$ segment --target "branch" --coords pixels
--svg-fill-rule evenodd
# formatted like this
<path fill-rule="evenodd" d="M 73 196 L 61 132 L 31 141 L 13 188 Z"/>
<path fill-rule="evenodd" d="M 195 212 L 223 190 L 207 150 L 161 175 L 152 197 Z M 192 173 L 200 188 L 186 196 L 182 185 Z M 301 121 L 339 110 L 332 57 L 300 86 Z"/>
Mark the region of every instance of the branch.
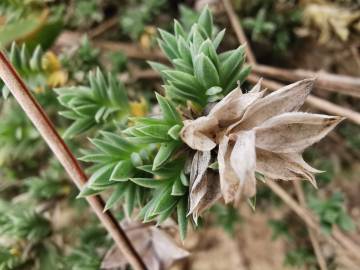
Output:
<path fill-rule="evenodd" d="M 2 52 L 0 52 L 0 77 L 4 82 L 27 115 L 53 152 L 77 187 L 81 189 L 88 179 L 74 156 L 58 133 L 50 120 L 44 111 L 31 94 L 27 87 L 11 64 L 6 58 Z M 86 198 L 92 209 L 96 214 L 130 264 L 137 270 L 145 270 L 146 266 L 134 248 L 121 227 L 110 211 L 103 212 L 104 206 L 104 202 L 100 196 L 90 196 Z"/>
<path fill-rule="evenodd" d="M 326 260 L 325 260 L 321 251 L 319 241 L 318 241 L 316 232 L 311 228 L 307 227 L 308 231 L 310 240 L 312 244 L 318 263 L 320 270 L 327 270 Z M 302 207 L 306 208 L 306 202 L 303 190 L 300 182 L 296 181 L 293 181 L 293 183 L 299 202 Z"/>
<path fill-rule="evenodd" d="M 120 51 L 130 58 L 137 59 L 155 60 L 162 61 L 167 61 L 166 57 L 165 56 L 161 51 L 157 49 L 149 50 L 144 49 L 138 46 L 131 43 L 120 42 L 116 42 L 101 40 L 97 41 L 95 40 L 94 39 L 93 44 L 97 47 L 104 50 L 112 51 L 117 52 L 115 51 Z"/>
<path fill-rule="evenodd" d="M 316 77 L 315 87 L 323 90 L 330 91 L 359 98 L 360 98 L 360 79 L 355 77 L 334 74 L 323 72 L 315 72 L 301 69 L 291 70 L 263 65 L 254 65 L 252 70 L 255 73 L 262 76 L 270 78 L 287 82 L 293 82 L 307 78 Z"/>
<path fill-rule="evenodd" d="M 241 45 L 242 44 L 247 44 L 246 49 L 246 55 L 247 59 L 250 64 L 255 65 L 257 61 L 256 60 L 254 53 L 253 53 L 250 45 L 247 40 L 246 36 L 239 22 L 239 20 L 236 14 L 230 1 L 231 0 L 223 0 L 223 4 L 233 29 Z"/>
<path fill-rule="evenodd" d="M 306 209 L 298 204 L 282 187 L 272 180 L 266 179 L 265 183 L 275 194 L 281 198 L 283 202 L 289 206 L 306 224 L 310 228 L 317 234 L 324 236 L 328 241 L 337 251 L 340 254 L 351 257 L 359 262 L 360 262 L 360 247 L 349 239 L 338 230 L 334 230 L 332 235 L 322 233 L 319 223 L 315 220 L 311 212 Z M 339 241 L 339 233 L 341 236 L 341 241 Z"/>
<path fill-rule="evenodd" d="M 89 37 L 89 38 L 93 39 L 103 34 L 104 33 L 117 25 L 119 21 L 119 17 L 115 16 L 111 18 L 106 20 L 93 29 L 88 33 Z"/>

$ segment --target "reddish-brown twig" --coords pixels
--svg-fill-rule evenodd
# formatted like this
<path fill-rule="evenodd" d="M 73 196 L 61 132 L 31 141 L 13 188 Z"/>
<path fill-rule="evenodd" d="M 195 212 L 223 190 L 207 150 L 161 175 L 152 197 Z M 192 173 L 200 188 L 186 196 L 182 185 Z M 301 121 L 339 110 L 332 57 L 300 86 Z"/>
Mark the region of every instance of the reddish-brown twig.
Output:
<path fill-rule="evenodd" d="M 1 51 L 0 54 L 0 76 L 28 117 L 51 149 L 70 177 L 80 190 L 88 179 L 74 156 L 58 133 L 43 109 L 34 98 L 14 68 Z M 145 270 L 146 267 L 140 256 L 139 256 L 117 221 L 109 211 L 103 212 L 104 206 L 104 202 L 100 196 L 90 196 L 86 198 L 91 207 L 105 227 L 117 245 L 134 269 L 141 270 Z"/>

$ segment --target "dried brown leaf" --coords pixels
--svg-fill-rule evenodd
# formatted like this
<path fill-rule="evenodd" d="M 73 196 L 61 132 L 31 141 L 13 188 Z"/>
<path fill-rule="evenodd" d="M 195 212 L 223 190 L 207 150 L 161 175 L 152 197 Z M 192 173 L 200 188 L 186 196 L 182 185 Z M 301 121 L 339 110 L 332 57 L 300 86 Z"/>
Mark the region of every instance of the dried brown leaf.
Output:
<path fill-rule="evenodd" d="M 282 88 L 264 97 L 265 91 L 261 91 L 260 82 L 248 93 L 243 94 L 239 88 L 232 92 L 212 108 L 207 116 L 201 117 L 193 121 L 186 121 L 182 133 L 182 138 L 191 148 L 205 151 L 211 151 L 218 143 L 218 150 L 217 157 L 219 172 L 220 191 L 226 203 L 234 202 L 236 205 L 242 196 L 250 197 L 256 194 L 256 183 L 255 172 L 258 172 L 271 179 L 293 180 L 302 180 L 307 179 L 316 187 L 314 174 L 320 172 L 309 165 L 304 161 L 301 155 L 304 149 L 320 140 L 338 124 L 343 118 L 323 115 L 298 112 L 313 87 L 314 79 L 305 79 Z M 216 200 L 219 195 L 219 185 L 214 184 L 215 178 L 206 173 L 198 163 L 201 154 L 197 153 L 194 158 L 191 179 L 190 211 L 196 219 L 199 214 Z M 205 160 L 207 167 L 210 158 Z M 211 152 L 207 152 L 205 156 L 209 157 Z"/>
<path fill-rule="evenodd" d="M 233 169 L 236 174 L 239 181 L 239 186 L 235 200 L 237 204 L 242 194 L 247 197 L 251 197 L 255 195 L 256 191 L 256 181 L 255 174 L 256 164 L 255 141 L 255 132 L 252 130 L 248 131 L 245 131 L 235 134 L 235 138 L 236 142 L 232 151 L 230 158 L 231 165 Z"/>
<path fill-rule="evenodd" d="M 184 126 L 180 134 L 183 141 L 190 147 L 195 150 L 204 151 L 209 151 L 215 148 L 218 135 L 226 127 L 235 122 L 240 120 L 248 107 L 265 94 L 265 91 L 260 92 L 260 82 L 248 93 L 244 95 L 239 87 L 231 92 L 213 107 L 207 116 L 200 117 L 192 121 L 190 120 L 184 121 Z"/>
<path fill-rule="evenodd" d="M 317 142 L 329 133 L 337 124 L 344 119 L 341 117 L 337 117 L 324 115 L 299 112 L 295 112 L 293 113 L 285 113 L 274 117 L 266 121 L 261 125 L 255 129 L 256 133 L 256 147 L 269 151 L 280 153 L 287 153 L 300 152 L 311 145 Z"/>
<path fill-rule="evenodd" d="M 213 171 L 209 170 L 203 178 L 201 184 L 202 189 L 205 191 L 204 194 L 201 199 L 198 203 L 192 210 L 193 219 L 196 224 L 197 224 L 198 218 L 204 211 L 208 209 L 215 204 L 215 202 L 219 200 L 221 197 L 220 184 L 219 179 L 219 175 Z"/>
<path fill-rule="evenodd" d="M 173 239 L 165 232 L 154 226 L 144 226 L 141 223 L 133 222 L 127 225 L 125 230 L 130 240 L 139 254 L 143 258 L 148 270 L 166 270 L 176 261 L 189 256 L 189 253 L 185 250 L 177 246 Z M 102 262 L 101 269 L 107 270 L 108 269 L 127 269 L 127 263 L 124 257 L 118 248 L 115 245 L 109 249 Z"/>
<path fill-rule="evenodd" d="M 184 126 L 181 131 L 181 137 L 184 142 L 190 147 L 195 150 L 204 151 L 209 151 L 216 147 L 216 143 L 214 141 L 214 137 L 216 133 L 218 124 L 217 120 L 213 118 L 207 117 L 200 117 L 195 120 L 191 121 L 191 120 L 184 121 Z"/>
<path fill-rule="evenodd" d="M 287 154 L 275 153 L 260 149 L 256 149 L 256 171 L 271 179 L 276 179 L 288 181 L 295 180 L 299 180 L 308 179 L 316 188 L 316 182 L 313 173 L 318 171 L 314 169 L 307 164 L 303 160 L 299 154 Z"/>
<path fill-rule="evenodd" d="M 239 182 L 235 172 L 232 167 L 230 163 L 230 156 L 233 148 L 233 144 L 227 136 L 224 136 L 220 142 L 218 152 L 219 175 L 220 177 L 220 186 L 222 195 L 225 201 L 225 203 L 229 203 L 235 200 L 239 184 Z"/>
<path fill-rule="evenodd" d="M 235 89 L 228 95 L 215 105 L 210 112 L 208 117 L 213 117 L 217 120 L 219 124 L 219 128 L 223 128 L 236 121 L 240 120 L 244 113 L 247 108 L 253 103 L 264 95 L 266 91 L 260 92 L 260 83 L 258 83 L 249 93 L 243 94 L 240 88 Z"/>
<path fill-rule="evenodd" d="M 314 83 L 314 79 L 307 79 L 288 85 L 272 93 L 257 101 L 251 106 L 248 109 L 245 113 L 243 118 L 232 128 L 228 129 L 228 133 L 235 133 L 241 130 L 247 130 L 255 127 L 259 125 L 268 119 L 274 116 L 279 115 L 283 113 L 289 112 L 296 111 L 302 106 L 306 98 L 309 94 L 312 88 Z"/>
<path fill-rule="evenodd" d="M 208 167 L 210 163 L 211 156 L 210 151 L 200 152 L 202 151 L 197 151 L 194 156 L 191 167 L 190 179 L 190 183 L 189 206 L 190 209 L 188 214 L 192 214 L 195 209 L 199 203 L 206 193 L 207 189 L 206 188 L 207 177 L 206 172 Z"/>

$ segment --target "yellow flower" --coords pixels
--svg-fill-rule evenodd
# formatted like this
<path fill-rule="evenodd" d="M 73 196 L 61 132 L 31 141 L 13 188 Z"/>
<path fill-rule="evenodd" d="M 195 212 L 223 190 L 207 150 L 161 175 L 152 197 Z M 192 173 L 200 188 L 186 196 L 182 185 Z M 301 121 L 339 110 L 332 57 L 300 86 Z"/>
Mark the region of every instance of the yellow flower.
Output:
<path fill-rule="evenodd" d="M 130 112 L 132 116 L 134 116 L 139 117 L 144 116 L 147 114 L 147 110 L 148 108 L 146 100 L 142 97 L 141 96 L 140 101 L 136 101 L 130 102 Z"/>
<path fill-rule="evenodd" d="M 34 92 L 37 94 L 44 93 L 45 92 L 45 88 L 42 86 L 38 86 L 34 88 Z"/>
<path fill-rule="evenodd" d="M 45 54 L 42 59 L 42 66 L 45 71 L 50 72 L 57 71 L 61 69 L 61 64 L 59 59 L 54 53 L 49 51 L 50 52 L 45 53 Z"/>
<path fill-rule="evenodd" d="M 65 71 L 61 70 L 57 70 L 59 71 L 55 71 L 51 73 L 50 73 L 47 79 L 47 84 L 51 87 L 57 87 L 62 86 L 66 83 L 68 78 L 68 74 Z"/>
<path fill-rule="evenodd" d="M 51 87 L 58 87 L 63 85 L 67 82 L 68 76 L 68 75 L 65 71 L 61 69 L 61 64 L 59 58 L 52 52 L 48 52 L 43 56 L 42 61 L 42 66 L 44 70 L 48 73 L 47 80 L 47 84 Z"/>
<path fill-rule="evenodd" d="M 70 186 L 68 185 L 63 186 L 61 189 L 61 193 L 65 195 L 66 195 L 70 194 L 71 190 L 72 190 Z"/>
<path fill-rule="evenodd" d="M 152 26 L 146 26 L 144 30 L 144 31 L 140 37 L 140 46 L 145 49 L 150 49 L 152 45 L 153 38 L 155 37 L 156 33 L 156 28 Z"/>
<path fill-rule="evenodd" d="M 21 255 L 21 250 L 20 252 L 19 248 L 15 247 L 12 247 L 9 251 L 11 255 L 18 257 L 22 256 Z"/>

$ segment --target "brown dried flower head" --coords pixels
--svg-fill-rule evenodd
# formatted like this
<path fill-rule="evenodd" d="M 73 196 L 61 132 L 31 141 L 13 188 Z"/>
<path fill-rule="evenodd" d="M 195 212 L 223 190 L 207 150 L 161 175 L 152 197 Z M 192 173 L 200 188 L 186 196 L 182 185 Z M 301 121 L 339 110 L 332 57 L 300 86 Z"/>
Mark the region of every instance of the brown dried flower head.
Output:
<path fill-rule="evenodd" d="M 307 113 L 298 111 L 313 87 L 314 79 L 307 79 L 286 86 L 266 96 L 266 90 L 261 90 L 261 81 L 245 94 L 238 88 L 231 92 L 211 109 L 208 115 L 200 117 L 194 120 L 185 120 L 181 135 L 181 139 L 191 148 L 198 151 L 193 160 L 190 193 L 190 211 L 193 215 L 195 220 L 200 213 L 211 206 L 221 195 L 227 203 L 233 202 L 237 204 L 242 196 L 251 197 L 256 194 L 256 184 L 255 171 L 270 179 L 293 180 L 300 180 L 307 179 L 316 187 L 314 173 L 321 172 L 308 165 L 301 156 L 304 149 L 317 142 L 333 129 L 344 118 L 335 116 Z M 210 159 L 210 151 L 217 147 L 217 158 L 219 173 L 219 182 L 215 176 L 206 172 Z"/>

